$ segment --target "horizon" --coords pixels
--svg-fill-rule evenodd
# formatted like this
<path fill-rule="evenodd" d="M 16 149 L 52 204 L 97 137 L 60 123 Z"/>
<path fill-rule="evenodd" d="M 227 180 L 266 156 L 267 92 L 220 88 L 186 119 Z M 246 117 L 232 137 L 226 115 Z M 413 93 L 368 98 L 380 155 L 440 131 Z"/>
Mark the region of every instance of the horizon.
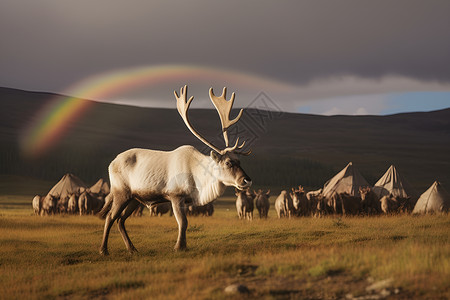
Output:
<path fill-rule="evenodd" d="M 407 93 L 412 94 L 411 98 L 418 94 L 422 97 L 415 97 L 413 105 L 408 106 L 407 110 L 399 110 L 393 109 L 376 114 L 367 112 L 363 113 L 350 114 L 346 114 L 338 110 L 330 110 L 330 112 L 322 113 L 315 111 L 307 106 L 302 107 L 297 111 L 286 111 L 277 106 L 276 102 L 272 103 L 271 102 L 263 107 L 241 106 L 237 104 L 232 110 L 243 109 L 256 109 L 274 111 L 282 111 L 283 113 L 304 114 L 322 116 L 387 116 L 405 113 L 411 113 L 430 112 L 448 109 L 450 108 L 450 104 L 447 93 L 435 92 L 424 93 Z M 135 103 L 127 101 L 114 100 L 114 101 L 80 98 L 65 94 L 60 94 L 49 91 L 31 90 L 26 90 L 18 88 L 8 87 L 2 86 L 1 88 L 21 91 L 25 92 L 47 94 L 54 95 L 54 97 L 49 98 L 47 102 L 51 102 L 55 100 L 55 97 L 60 97 L 68 99 L 76 98 L 77 99 L 103 103 L 128 106 L 142 108 L 175 109 L 177 108 L 173 105 L 169 105 L 164 106 L 160 105 L 153 105 L 140 101 Z M 434 106 L 423 106 L 422 100 L 423 96 L 429 94 L 438 94 L 436 101 Z M 409 99 L 405 99 L 405 94 L 400 94 L 392 97 L 405 101 L 412 101 Z M 197 107 L 193 107 L 190 109 L 215 109 L 207 102 L 208 106 Z M 332 99 L 323 99 L 324 102 L 332 101 Z M 356 98 L 359 96 L 354 96 L 351 98 Z M 316 105 L 321 105 L 320 103 L 316 103 Z M 270 101 L 274 101 L 271 98 Z"/>

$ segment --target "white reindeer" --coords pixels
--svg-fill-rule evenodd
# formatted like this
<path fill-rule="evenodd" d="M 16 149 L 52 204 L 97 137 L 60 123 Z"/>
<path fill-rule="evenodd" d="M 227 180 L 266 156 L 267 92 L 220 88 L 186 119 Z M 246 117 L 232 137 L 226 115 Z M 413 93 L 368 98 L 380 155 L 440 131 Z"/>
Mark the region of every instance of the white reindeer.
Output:
<path fill-rule="evenodd" d="M 187 221 L 185 209 L 185 203 L 191 203 L 198 206 L 207 204 L 223 194 L 226 186 L 233 186 L 241 190 L 251 187 L 251 180 L 240 166 L 238 154 L 249 155 L 250 151 L 243 153 L 238 150 L 243 148 L 245 142 L 238 146 L 239 137 L 234 146 L 229 147 L 227 129 L 238 121 L 242 115 L 242 108 L 235 120 L 230 120 L 230 113 L 234 100 L 235 94 L 233 93 L 230 100 L 226 100 L 226 88 L 224 88 L 221 97 L 216 97 L 213 93 L 212 87 L 209 91 L 210 98 L 220 117 L 226 148 L 221 150 L 210 143 L 195 130 L 190 123 L 187 112 L 194 97 L 187 98 L 187 86 L 180 88 L 180 96 L 174 91 L 177 102 L 177 109 L 189 130 L 200 140 L 213 150 L 209 156 L 201 153 L 192 146 L 182 146 L 172 151 L 160 151 L 144 149 L 130 149 L 118 155 L 108 167 L 111 185 L 111 190 L 102 209 L 99 213 L 101 217 L 106 218 L 100 254 L 108 255 L 107 245 L 108 237 L 111 226 L 117 219 L 119 231 L 130 254 L 137 251 L 130 239 L 125 228 L 125 221 L 141 202 L 149 207 L 154 204 L 170 201 L 177 221 L 179 230 L 175 250 L 182 250 L 186 248 L 186 237 Z"/>

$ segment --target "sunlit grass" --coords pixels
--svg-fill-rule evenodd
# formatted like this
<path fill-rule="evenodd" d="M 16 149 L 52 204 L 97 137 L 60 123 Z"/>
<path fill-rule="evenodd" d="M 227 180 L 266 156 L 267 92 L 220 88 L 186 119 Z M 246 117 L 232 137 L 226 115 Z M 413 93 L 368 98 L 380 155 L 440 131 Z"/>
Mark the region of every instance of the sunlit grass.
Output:
<path fill-rule="evenodd" d="M 126 221 L 129 234 L 139 253 L 132 256 L 128 254 L 117 230 L 113 227 L 109 243 L 110 257 L 103 257 L 98 254 L 104 222 L 94 216 L 64 216 L 42 217 L 33 216 L 29 199 L 17 197 L 1 197 L 0 204 L 0 298 L 8 299 L 27 298 L 99 298 L 104 297 L 120 299 L 190 299 L 228 298 L 222 290 L 229 284 L 238 282 L 248 286 L 252 297 L 281 297 L 292 295 L 302 298 L 342 298 L 346 293 L 363 294 L 369 278 L 380 280 L 393 277 L 395 287 L 400 288 L 402 297 L 446 298 L 450 296 L 450 219 L 448 215 L 414 217 L 410 216 L 330 218 L 276 219 L 273 210 L 268 220 L 241 221 L 237 219 L 233 202 L 225 200 L 218 203 L 213 217 L 190 217 L 187 235 L 189 251 L 176 253 L 172 250 L 177 236 L 176 220 L 170 216 L 133 218 Z"/>

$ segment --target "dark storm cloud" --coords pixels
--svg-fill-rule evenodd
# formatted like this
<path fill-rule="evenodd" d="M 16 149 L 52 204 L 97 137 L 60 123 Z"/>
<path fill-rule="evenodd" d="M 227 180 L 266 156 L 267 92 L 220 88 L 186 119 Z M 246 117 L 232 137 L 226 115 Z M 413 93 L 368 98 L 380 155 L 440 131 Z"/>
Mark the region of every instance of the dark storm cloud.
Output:
<path fill-rule="evenodd" d="M 84 1 L 27 1 L 7 0 L 0 3 L 0 34 L 1 38 L 0 85 L 31 89 L 59 91 L 87 76 L 108 70 L 141 65 L 185 63 L 223 67 L 256 73 L 296 84 L 303 84 L 313 79 L 341 75 L 377 78 L 387 75 L 398 75 L 423 80 L 450 81 L 450 17 L 450 1 L 219 1 L 112 1 L 108 0 Z"/>

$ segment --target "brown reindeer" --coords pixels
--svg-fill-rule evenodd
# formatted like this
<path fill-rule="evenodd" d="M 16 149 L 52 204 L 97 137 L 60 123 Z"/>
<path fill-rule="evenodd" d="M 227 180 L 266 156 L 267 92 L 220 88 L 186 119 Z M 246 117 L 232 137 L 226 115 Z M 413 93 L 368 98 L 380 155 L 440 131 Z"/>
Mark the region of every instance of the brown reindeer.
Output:
<path fill-rule="evenodd" d="M 336 209 L 335 209 L 334 205 L 335 203 L 329 198 L 324 197 L 323 195 L 319 195 L 316 200 L 317 202 L 315 212 L 315 216 L 320 217 L 327 215 L 330 215 L 335 214 Z"/>
<path fill-rule="evenodd" d="M 239 219 L 245 219 L 252 220 L 253 218 L 253 197 L 247 188 L 247 190 L 242 190 L 235 189 L 235 195 L 237 196 L 236 201 L 236 206 L 237 212 Z"/>
<path fill-rule="evenodd" d="M 334 192 L 331 196 L 325 198 L 323 202 L 322 201 L 318 203 L 318 208 L 324 212 L 329 212 L 333 214 L 344 215 L 358 215 L 361 211 L 361 200 L 359 197 L 353 196 L 347 193 L 338 193 Z"/>
<path fill-rule="evenodd" d="M 353 196 L 347 193 L 341 193 L 337 195 L 340 199 L 340 203 L 342 208 L 342 214 L 345 215 L 358 215 L 361 211 L 361 201 L 360 197 Z"/>
<path fill-rule="evenodd" d="M 319 215 L 318 212 L 318 208 L 319 202 L 323 197 L 322 193 L 322 189 L 318 189 L 320 190 L 311 191 L 306 193 L 306 197 L 308 201 L 309 206 L 311 211 L 311 215 L 315 215 L 313 216 Z"/>
<path fill-rule="evenodd" d="M 102 208 L 104 203 L 103 201 L 103 197 L 92 194 L 87 190 L 86 190 L 82 193 L 81 193 L 78 199 L 79 214 L 82 215 L 93 214 L 97 214 Z"/>
<path fill-rule="evenodd" d="M 186 215 L 197 216 L 212 216 L 214 212 L 214 206 L 213 202 L 208 203 L 208 204 L 201 206 L 188 205 L 186 213 L 188 214 Z"/>
<path fill-rule="evenodd" d="M 404 197 L 396 196 L 395 199 L 399 205 L 398 212 L 405 213 L 410 213 L 413 211 L 415 204 L 412 200 L 411 197 Z"/>
<path fill-rule="evenodd" d="M 292 207 L 289 207 L 291 216 L 309 216 L 311 213 L 311 207 L 309 202 L 305 194 L 305 192 L 302 186 L 300 186 L 296 189 L 292 188 L 292 193 L 290 194 L 292 201 Z"/>
<path fill-rule="evenodd" d="M 362 212 L 369 215 L 374 214 L 379 214 L 381 211 L 380 200 L 371 187 L 360 187 L 359 190 L 361 198 L 361 208 Z"/>
<path fill-rule="evenodd" d="M 260 219 L 262 218 L 266 218 L 268 217 L 268 213 L 270 206 L 269 198 L 270 194 L 270 189 L 266 192 L 262 191 L 264 190 L 259 189 L 258 192 L 253 191 L 255 202 L 256 207 L 258 211 Z"/>
<path fill-rule="evenodd" d="M 391 214 L 399 212 L 400 204 L 397 200 L 396 197 L 392 196 L 392 194 L 389 195 L 386 195 L 381 198 L 380 201 L 380 205 L 381 211 L 385 214 Z"/>
<path fill-rule="evenodd" d="M 160 203 L 155 203 L 151 205 L 149 209 L 150 211 L 150 216 L 158 216 L 160 217 L 165 214 L 168 213 L 169 213 L 171 217 L 173 215 L 172 206 L 170 202 L 164 202 Z"/>

